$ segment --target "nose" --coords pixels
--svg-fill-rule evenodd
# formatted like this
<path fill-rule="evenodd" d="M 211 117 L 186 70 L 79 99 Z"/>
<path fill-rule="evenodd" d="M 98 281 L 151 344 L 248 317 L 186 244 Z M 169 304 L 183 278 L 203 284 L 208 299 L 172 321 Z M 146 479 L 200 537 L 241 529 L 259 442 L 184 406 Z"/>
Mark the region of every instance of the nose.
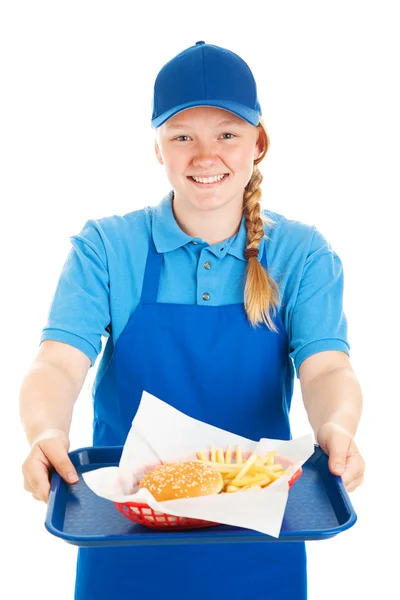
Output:
<path fill-rule="evenodd" d="M 213 144 L 198 143 L 194 151 L 194 155 L 192 159 L 192 163 L 195 167 L 206 168 L 215 165 L 218 159 L 217 158 L 216 150 Z"/>

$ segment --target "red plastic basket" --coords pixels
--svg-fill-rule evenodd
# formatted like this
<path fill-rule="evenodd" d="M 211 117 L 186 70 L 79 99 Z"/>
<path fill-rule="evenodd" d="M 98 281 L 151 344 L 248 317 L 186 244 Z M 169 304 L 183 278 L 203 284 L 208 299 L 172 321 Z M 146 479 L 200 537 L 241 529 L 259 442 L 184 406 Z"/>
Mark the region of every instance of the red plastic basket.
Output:
<path fill-rule="evenodd" d="M 147 503 L 131 502 L 121 503 L 113 502 L 120 513 L 130 520 L 150 528 L 159 529 L 171 529 L 178 530 L 199 528 L 208 527 L 219 525 L 219 523 L 212 522 L 195 518 L 170 515 L 153 509 Z M 289 490 L 292 486 L 299 478 L 303 472 L 301 466 L 293 475 L 289 481 Z M 244 459 L 251 455 L 250 453 L 243 455 Z M 279 461 L 283 460 L 279 456 Z"/>

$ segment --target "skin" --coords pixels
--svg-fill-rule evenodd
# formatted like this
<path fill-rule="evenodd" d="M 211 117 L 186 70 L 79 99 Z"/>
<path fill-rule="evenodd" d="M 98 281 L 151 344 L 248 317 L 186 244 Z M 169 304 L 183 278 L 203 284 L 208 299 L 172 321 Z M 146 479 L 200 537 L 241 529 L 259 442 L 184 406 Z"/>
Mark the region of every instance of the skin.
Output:
<path fill-rule="evenodd" d="M 329 469 L 333 474 L 341 476 L 348 492 L 352 492 L 364 482 L 365 463 L 354 439 L 360 419 L 362 410 L 362 392 L 348 356 L 344 352 L 336 351 L 326 351 L 317 353 L 309 357 L 301 364 L 299 372 L 301 389 L 304 405 L 317 442 L 329 457 Z"/>
<path fill-rule="evenodd" d="M 211 245 L 231 237 L 238 229 L 241 221 L 244 189 L 251 177 L 254 162 L 260 155 L 264 146 L 264 135 L 261 128 L 253 126 L 230 112 L 215 107 L 194 107 L 178 113 L 156 130 L 155 148 L 157 159 L 164 167 L 168 178 L 174 190 L 173 210 L 177 222 L 186 233 L 200 237 Z M 187 176 L 211 176 L 228 173 L 228 179 L 216 188 L 198 187 Z M 227 120 L 234 121 L 226 125 L 219 124 Z"/>
<path fill-rule="evenodd" d="M 175 192 L 173 207 L 176 220 L 182 229 L 190 235 L 201 238 L 212 245 L 231 237 L 238 230 L 242 215 L 243 191 L 252 174 L 253 162 L 262 152 L 265 141 L 262 129 L 251 125 L 227 111 L 210 107 L 197 107 L 183 111 L 173 117 L 156 131 L 155 150 L 158 161 L 164 166 L 168 178 Z M 78 480 L 77 473 L 68 456 L 70 428 L 74 404 L 81 390 L 91 363 L 84 353 L 68 344 L 47 340 L 41 344 L 38 354 L 24 379 L 20 396 L 20 410 L 21 418 L 31 449 L 22 467 L 25 488 L 35 499 L 47 502 L 49 493 L 49 472 L 53 467 L 66 482 L 71 473 Z M 354 440 L 361 414 L 362 404 L 361 390 L 347 354 L 337 351 L 326 351 L 312 355 L 301 364 L 299 374 L 304 405 L 317 442 L 329 456 L 329 467 L 332 473 L 341 475 L 348 492 L 356 489 L 363 481 L 365 464 Z M 228 172 L 229 178 L 221 186 L 208 189 L 195 186 L 187 180 L 188 175 L 216 175 Z M 233 119 L 233 124 L 221 126 L 220 120 Z M 182 129 L 172 129 L 177 124 L 183 125 Z"/>

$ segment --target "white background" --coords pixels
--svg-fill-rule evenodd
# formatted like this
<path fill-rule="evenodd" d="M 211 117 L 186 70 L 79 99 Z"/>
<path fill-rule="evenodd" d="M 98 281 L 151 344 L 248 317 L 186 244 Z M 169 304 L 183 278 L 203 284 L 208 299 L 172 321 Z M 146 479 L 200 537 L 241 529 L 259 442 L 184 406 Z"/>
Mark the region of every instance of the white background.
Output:
<path fill-rule="evenodd" d="M 152 86 L 157 73 L 167 60 L 199 40 L 229 48 L 247 60 L 257 80 L 260 100 L 271 141 L 270 151 L 262 165 L 264 206 L 297 220 L 315 224 L 340 256 L 345 268 L 345 310 L 348 318 L 352 363 L 363 387 L 365 408 L 357 439 L 367 464 L 365 484 L 350 496 L 359 517 L 355 527 L 329 540 L 309 543 L 309 599 L 395 598 L 399 589 L 397 564 L 385 543 L 399 539 L 398 504 L 394 490 L 398 476 L 398 372 L 396 351 L 399 338 L 397 212 L 399 197 L 399 21 L 395 14 L 396 2 L 315 1 L 289 2 L 254 1 L 237 4 L 219 1 L 151 3 L 84 1 L 14 2 L 3 2 L 0 13 L 1 227 L 2 401 L 0 423 L 2 452 L 1 531 L 4 554 L 0 582 L 0 597 L 69 600 L 73 597 L 76 548 L 49 534 L 44 527 L 46 507 L 24 492 L 20 467 L 29 450 L 18 417 L 19 385 L 38 349 L 38 342 L 56 282 L 70 246 L 68 236 L 78 233 L 87 219 L 129 212 L 148 204 L 156 204 L 170 188 L 153 150 L 154 134 L 150 127 Z M 91 444 L 91 371 L 76 405 L 71 433 L 71 450 Z M 294 435 L 309 432 L 297 381 L 291 418 Z"/>

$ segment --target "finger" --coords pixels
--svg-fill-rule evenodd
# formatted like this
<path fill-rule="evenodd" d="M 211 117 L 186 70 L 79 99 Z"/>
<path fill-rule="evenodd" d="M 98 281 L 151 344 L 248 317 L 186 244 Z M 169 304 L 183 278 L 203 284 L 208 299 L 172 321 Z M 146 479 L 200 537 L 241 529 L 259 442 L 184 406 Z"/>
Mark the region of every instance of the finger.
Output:
<path fill-rule="evenodd" d="M 23 464 L 22 471 L 24 478 L 24 489 L 36 499 L 41 499 L 46 497 L 46 488 L 48 484 L 48 470 L 44 464 L 34 459 L 30 455 Z"/>
<path fill-rule="evenodd" d="M 362 475 L 356 479 L 353 480 L 346 485 L 346 488 L 347 492 L 351 493 L 352 492 L 363 483 L 364 479 L 364 476 Z"/>
<path fill-rule="evenodd" d="M 30 468 L 26 475 L 27 484 L 25 488 L 30 491 L 35 499 L 40 500 L 47 503 L 50 488 L 49 475 L 47 467 L 44 464 L 32 459 Z"/>
<path fill-rule="evenodd" d="M 327 440 L 327 446 L 329 458 L 329 462 L 328 463 L 330 471 L 335 475 L 342 476 L 345 470 L 347 455 L 351 441 L 351 437 L 345 432 L 339 430 L 332 432 L 332 433 Z"/>
<path fill-rule="evenodd" d="M 352 481 L 357 479 L 363 475 L 365 468 L 365 464 L 362 458 L 359 454 L 348 456 L 345 472 L 342 478 L 343 482 L 346 486 Z"/>
<path fill-rule="evenodd" d="M 48 460 L 54 468 L 65 481 L 71 484 L 77 483 L 79 479 L 77 472 L 69 457 L 66 449 L 63 443 L 58 439 L 48 439 L 42 440 L 39 444 L 40 448 Z"/>
<path fill-rule="evenodd" d="M 29 483 L 29 481 L 27 477 L 25 475 L 24 480 L 24 488 L 27 492 L 32 493 L 32 489 Z"/>

